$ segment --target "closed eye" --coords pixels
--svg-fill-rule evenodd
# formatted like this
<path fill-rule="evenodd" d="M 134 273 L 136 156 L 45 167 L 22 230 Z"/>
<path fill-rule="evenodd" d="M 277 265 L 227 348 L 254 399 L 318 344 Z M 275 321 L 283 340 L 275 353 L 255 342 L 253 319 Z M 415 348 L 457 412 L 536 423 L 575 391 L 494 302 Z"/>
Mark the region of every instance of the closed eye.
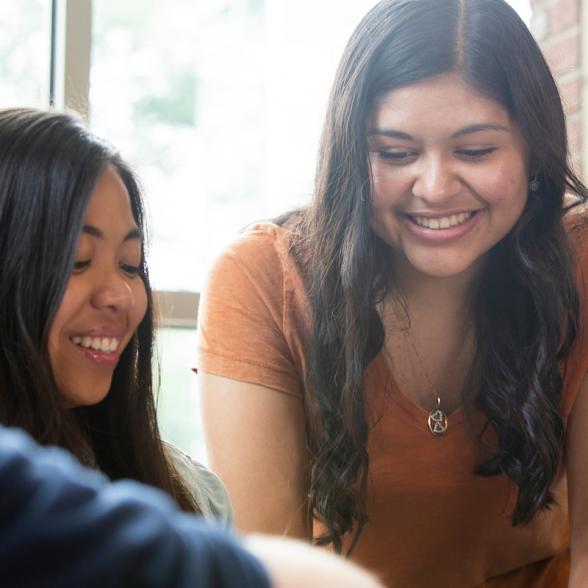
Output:
<path fill-rule="evenodd" d="M 470 149 L 464 148 L 456 150 L 456 154 L 461 157 L 474 160 L 483 158 L 487 156 L 496 151 L 496 147 L 487 147 L 483 148 L 474 148 Z"/>
<path fill-rule="evenodd" d="M 78 273 L 89 267 L 90 263 L 90 260 L 76 260 L 73 265 L 72 271 L 75 273 Z"/>
<path fill-rule="evenodd" d="M 393 163 L 403 163 L 407 161 L 412 160 L 417 154 L 416 152 L 407 150 L 379 150 L 374 152 L 382 159 L 388 162 Z"/>
<path fill-rule="evenodd" d="M 141 270 L 141 266 L 138 266 L 127 264 L 120 263 L 120 268 L 126 273 L 131 276 L 135 276 L 140 274 Z"/>

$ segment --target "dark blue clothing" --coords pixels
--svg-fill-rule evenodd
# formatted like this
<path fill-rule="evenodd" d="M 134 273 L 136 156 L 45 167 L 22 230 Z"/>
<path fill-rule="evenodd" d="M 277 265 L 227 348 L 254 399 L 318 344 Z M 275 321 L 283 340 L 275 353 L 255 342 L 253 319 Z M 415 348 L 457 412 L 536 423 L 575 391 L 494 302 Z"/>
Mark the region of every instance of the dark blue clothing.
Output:
<path fill-rule="evenodd" d="M 100 475 L 79 465 L 75 459 L 62 449 L 40 447 L 21 431 L 0 427 L 0 584 L 3 588 L 38 586 L 72 588 L 111 587 L 269 588 L 269 580 L 261 564 L 224 531 L 197 517 L 180 512 L 170 498 L 158 491 L 130 481 L 105 483 Z"/>

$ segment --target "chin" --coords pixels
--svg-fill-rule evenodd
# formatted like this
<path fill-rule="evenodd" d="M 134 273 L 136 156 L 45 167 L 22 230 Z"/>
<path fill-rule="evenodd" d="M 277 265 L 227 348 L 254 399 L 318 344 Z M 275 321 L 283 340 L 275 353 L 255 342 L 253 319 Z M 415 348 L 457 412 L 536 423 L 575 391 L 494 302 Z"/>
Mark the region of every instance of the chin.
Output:
<path fill-rule="evenodd" d="M 85 388 L 83 393 L 76 392 L 72 390 L 69 390 L 63 394 L 64 399 L 67 407 L 71 408 L 96 405 L 103 401 L 109 393 L 110 383 L 108 385 L 97 387 L 95 382 L 92 387 Z"/>
<path fill-rule="evenodd" d="M 466 273 L 470 266 L 448 267 L 441 267 L 437 266 L 433 267 L 424 268 L 419 272 L 433 278 L 437 278 L 441 279 L 446 278 L 450 278 L 460 276 Z"/>
<path fill-rule="evenodd" d="M 415 272 L 426 277 L 437 279 L 445 279 L 470 276 L 476 273 L 479 265 L 475 260 L 456 260 L 452 261 L 439 259 L 420 262 L 416 261 L 413 264 L 409 259 L 409 263 Z"/>

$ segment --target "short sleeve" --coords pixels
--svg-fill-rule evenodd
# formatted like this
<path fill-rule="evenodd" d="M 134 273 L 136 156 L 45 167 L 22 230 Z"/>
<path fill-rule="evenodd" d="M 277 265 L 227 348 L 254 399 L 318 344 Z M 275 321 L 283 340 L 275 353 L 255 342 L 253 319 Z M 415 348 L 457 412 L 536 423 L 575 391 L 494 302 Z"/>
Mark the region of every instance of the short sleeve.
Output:
<path fill-rule="evenodd" d="M 198 323 L 197 370 L 241 381 L 265 386 L 287 394 L 302 396 L 301 377 L 294 358 L 294 353 L 286 337 L 285 312 L 286 298 L 284 281 L 286 268 L 278 244 L 280 228 L 272 225 L 258 225 L 248 231 L 223 252 L 212 268 L 200 300 Z"/>
<path fill-rule="evenodd" d="M 564 386 L 562 398 L 562 417 L 565 423 L 569 417 L 583 381 L 588 373 L 588 219 L 584 217 L 576 221 L 577 225 L 572 231 L 572 239 L 576 254 L 576 279 L 580 303 L 580 318 L 579 327 L 576 339 L 565 362 L 564 373 Z"/>
<path fill-rule="evenodd" d="M 202 515 L 207 518 L 214 519 L 228 530 L 234 526 L 234 516 L 227 490 L 221 480 L 210 470 L 196 461 L 169 442 L 164 442 L 164 447 L 166 454 L 199 507 Z"/>

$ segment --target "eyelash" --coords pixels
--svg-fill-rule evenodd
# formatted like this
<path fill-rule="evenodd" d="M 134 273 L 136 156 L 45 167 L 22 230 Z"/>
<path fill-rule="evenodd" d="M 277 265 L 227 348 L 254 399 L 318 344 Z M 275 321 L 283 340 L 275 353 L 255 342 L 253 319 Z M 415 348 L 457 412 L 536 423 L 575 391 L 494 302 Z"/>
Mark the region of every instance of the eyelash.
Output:
<path fill-rule="evenodd" d="M 136 276 L 140 274 L 141 270 L 141 266 L 136 266 L 125 264 L 121 264 L 120 266 L 123 271 L 128 274 L 132 276 Z"/>
<path fill-rule="evenodd" d="M 418 155 L 417 151 L 386 151 L 382 150 L 376 152 L 380 158 L 391 163 L 402 163 Z M 459 149 L 454 152 L 459 156 L 465 158 L 471 161 L 480 160 L 494 152 L 497 148 L 493 147 L 485 147 L 487 148 L 471 149 Z"/>
<path fill-rule="evenodd" d="M 417 154 L 415 152 L 407 151 L 377 151 L 377 153 L 382 159 L 394 162 L 399 162 L 414 156 Z"/>
<path fill-rule="evenodd" d="M 73 273 L 78 273 L 85 269 L 90 265 L 90 261 L 88 260 L 83 260 L 81 261 L 75 261 L 72 269 Z"/>
<path fill-rule="evenodd" d="M 485 147 L 487 148 L 469 149 L 465 149 L 457 150 L 456 153 L 460 155 L 469 159 L 480 159 L 494 152 L 497 149 L 494 147 Z"/>
<path fill-rule="evenodd" d="M 137 266 L 126 264 L 120 264 L 119 266 L 124 272 L 133 277 L 141 274 L 141 266 Z M 81 273 L 85 269 L 90 266 L 90 260 L 83 260 L 79 261 L 75 261 L 72 270 L 73 273 Z"/>

